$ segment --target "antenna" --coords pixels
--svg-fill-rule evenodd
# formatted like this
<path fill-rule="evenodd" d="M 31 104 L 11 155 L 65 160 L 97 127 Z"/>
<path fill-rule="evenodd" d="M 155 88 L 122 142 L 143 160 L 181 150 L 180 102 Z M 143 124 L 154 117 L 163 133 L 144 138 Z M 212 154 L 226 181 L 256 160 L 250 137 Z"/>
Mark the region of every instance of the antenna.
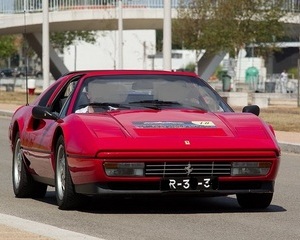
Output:
<path fill-rule="evenodd" d="M 25 84 L 26 100 L 26 105 L 29 105 L 28 94 L 28 45 L 25 45 Z M 24 36 L 26 40 L 27 30 L 26 13 L 26 2 L 24 2 Z"/>

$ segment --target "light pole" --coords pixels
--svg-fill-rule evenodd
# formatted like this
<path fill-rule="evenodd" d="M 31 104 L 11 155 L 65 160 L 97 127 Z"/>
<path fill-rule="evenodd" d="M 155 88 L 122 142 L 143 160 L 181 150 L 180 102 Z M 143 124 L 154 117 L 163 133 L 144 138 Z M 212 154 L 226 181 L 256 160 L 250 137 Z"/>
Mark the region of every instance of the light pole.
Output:
<path fill-rule="evenodd" d="M 43 0 L 42 4 L 43 10 L 43 16 L 42 35 L 42 42 L 43 44 L 42 48 L 42 53 L 43 73 L 43 90 L 44 90 L 49 86 L 50 82 L 49 77 L 50 65 L 50 61 L 49 57 L 50 53 L 49 46 L 49 9 L 48 0 Z"/>
<path fill-rule="evenodd" d="M 122 7 L 122 0 L 119 0 L 118 3 L 119 10 L 118 13 L 118 55 L 119 65 L 119 69 L 123 69 L 123 24 Z"/>
<path fill-rule="evenodd" d="M 297 107 L 300 107 L 300 59 L 298 59 L 298 82 L 297 97 Z"/>
<path fill-rule="evenodd" d="M 164 0 L 164 12 L 163 31 L 163 66 L 164 70 L 171 70 L 171 49 L 172 51 L 171 42 L 171 0 Z"/>

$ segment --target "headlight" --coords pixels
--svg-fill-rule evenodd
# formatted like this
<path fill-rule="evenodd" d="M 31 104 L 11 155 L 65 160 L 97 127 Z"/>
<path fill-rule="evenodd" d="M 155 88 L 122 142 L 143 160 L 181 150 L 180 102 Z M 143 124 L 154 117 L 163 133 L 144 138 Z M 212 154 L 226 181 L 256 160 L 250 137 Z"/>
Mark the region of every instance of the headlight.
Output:
<path fill-rule="evenodd" d="M 266 175 L 269 171 L 271 167 L 271 163 L 269 162 L 234 162 L 232 163 L 231 172 L 231 176 L 261 176 Z"/>
<path fill-rule="evenodd" d="M 109 162 L 105 162 L 104 165 L 105 173 L 109 176 L 144 176 L 144 167 L 145 167 L 144 163 L 125 163 Z"/>

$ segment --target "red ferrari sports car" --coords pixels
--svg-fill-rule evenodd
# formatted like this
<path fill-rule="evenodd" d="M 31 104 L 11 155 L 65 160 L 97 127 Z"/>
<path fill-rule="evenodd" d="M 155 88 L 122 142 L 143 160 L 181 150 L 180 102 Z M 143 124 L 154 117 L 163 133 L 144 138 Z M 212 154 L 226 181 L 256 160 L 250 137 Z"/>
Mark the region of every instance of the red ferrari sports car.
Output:
<path fill-rule="evenodd" d="M 165 71 L 110 70 L 108 71 L 80 71 L 68 73 L 59 79 L 39 96 L 32 104 L 20 107 L 13 115 L 9 129 L 9 137 L 13 154 L 12 167 L 13 189 L 16 197 L 21 198 L 27 197 L 40 198 L 44 197 L 48 186 L 54 186 L 59 209 L 75 209 L 81 204 L 84 196 L 122 194 L 136 195 L 163 194 L 207 196 L 223 196 L 236 194 L 239 205 L 244 208 L 265 208 L 269 206 L 273 196 L 275 179 L 279 168 L 280 152 L 272 127 L 258 117 L 259 106 L 245 106 L 242 113 L 236 113 L 208 84 L 193 73 Z"/>

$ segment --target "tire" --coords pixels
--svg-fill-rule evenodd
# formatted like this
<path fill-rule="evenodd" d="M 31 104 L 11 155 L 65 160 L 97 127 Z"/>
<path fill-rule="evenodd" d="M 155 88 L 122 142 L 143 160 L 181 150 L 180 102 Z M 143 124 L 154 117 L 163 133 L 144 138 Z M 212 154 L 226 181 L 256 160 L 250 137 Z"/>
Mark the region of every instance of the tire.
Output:
<path fill-rule="evenodd" d="M 37 73 L 36 76 L 36 78 L 41 79 L 42 77 L 42 73 Z"/>
<path fill-rule="evenodd" d="M 273 196 L 273 193 L 251 193 L 247 194 L 237 194 L 237 200 L 239 204 L 242 208 L 253 209 L 263 209 L 267 208 L 270 204 L 272 200 Z"/>
<path fill-rule="evenodd" d="M 34 198 L 42 198 L 45 196 L 47 189 L 47 185 L 42 183 L 37 182 L 35 181 L 27 170 L 22 152 L 21 146 L 21 142 L 20 138 L 19 133 L 17 133 L 15 139 L 15 141 L 13 147 L 13 154 L 12 173 L 13 187 L 14 193 L 17 198 L 25 198 L 29 197 Z"/>
<path fill-rule="evenodd" d="M 55 189 L 57 202 L 59 209 L 64 210 L 68 210 L 75 209 L 81 205 L 82 198 L 81 195 L 77 194 L 74 189 L 74 186 L 72 182 L 71 177 L 69 170 L 66 153 L 65 150 L 65 146 L 63 136 L 59 136 L 56 146 L 55 159 L 56 157 L 55 176 Z"/>

